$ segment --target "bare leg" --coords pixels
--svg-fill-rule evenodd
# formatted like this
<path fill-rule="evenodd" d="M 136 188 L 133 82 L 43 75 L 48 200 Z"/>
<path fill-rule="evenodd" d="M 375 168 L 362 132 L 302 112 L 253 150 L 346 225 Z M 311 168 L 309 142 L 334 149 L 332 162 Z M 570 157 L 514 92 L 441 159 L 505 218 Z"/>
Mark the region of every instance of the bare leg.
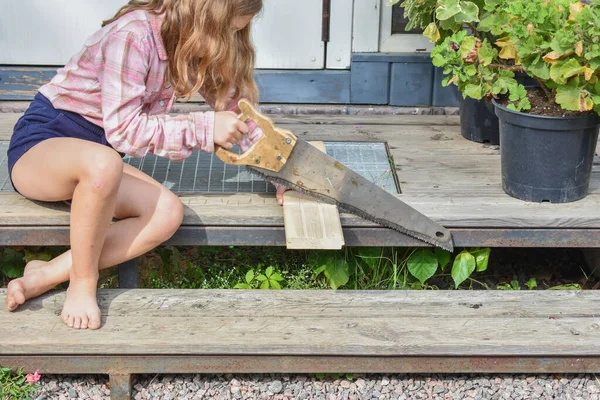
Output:
<path fill-rule="evenodd" d="M 183 206 L 176 196 L 151 178 L 117 159 L 120 175 L 114 195 L 107 194 L 102 190 L 111 185 L 107 182 L 109 174 L 100 174 L 95 168 L 106 171 L 102 166 L 102 162 L 90 155 L 86 158 L 83 153 L 107 150 L 109 159 L 114 151 L 102 146 L 73 139 L 52 139 L 37 145 L 20 160 L 13 171 L 13 179 L 18 189 L 27 197 L 38 200 L 55 201 L 69 198 L 69 191 L 75 180 L 71 223 L 72 235 L 71 250 L 47 263 L 35 262 L 28 264 L 23 278 L 10 282 L 7 300 L 8 310 L 14 310 L 27 299 L 37 296 L 64 281 L 71 280 L 62 316 L 65 323 L 76 328 L 99 328 L 100 316 L 95 297 L 98 269 L 106 268 L 143 254 L 168 239 L 177 229 L 181 223 L 183 215 Z M 22 170 L 32 175 L 32 168 L 28 171 L 20 164 L 29 155 L 40 165 L 53 165 L 52 172 L 44 171 L 49 175 L 44 178 L 39 176 L 40 171 L 33 171 L 35 178 L 19 174 Z M 84 175 L 91 175 L 91 183 L 80 187 L 83 193 L 92 196 L 92 202 L 82 201 L 86 197 L 77 197 L 77 189 L 87 178 L 69 178 L 70 171 L 75 175 L 82 170 L 89 170 Z M 91 274 L 92 279 L 77 273 L 79 263 L 95 266 L 83 271 Z M 72 155 L 67 173 L 59 169 L 65 163 L 66 152 Z M 122 220 L 104 228 L 104 216 L 109 222 L 113 215 Z M 47 142 L 55 152 L 42 148 Z M 104 192 L 104 196 L 93 196 L 97 191 Z M 91 226 L 93 221 L 100 221 L 95 228 Z M 95 240 L 99 235 L 103 242 L 98 244 L 100 240 Z M 75 238 L 74 229 L 80 235 Z M 83 164 L 77 169 L 77 162 Z M 60 162 L 52 158 L 61 158 Z"/>

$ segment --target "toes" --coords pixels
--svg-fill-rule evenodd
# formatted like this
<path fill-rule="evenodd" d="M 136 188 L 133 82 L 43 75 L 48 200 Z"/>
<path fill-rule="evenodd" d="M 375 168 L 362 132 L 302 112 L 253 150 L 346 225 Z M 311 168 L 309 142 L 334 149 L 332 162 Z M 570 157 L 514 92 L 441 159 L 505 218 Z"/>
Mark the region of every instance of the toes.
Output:
<path fill-rule="evenodd" d="M 8 311 L 14 311 L 17 307 L 18 305 L 14 299 L 15 298 L 11 295 L 8 295 L 6 299 L 6 302 Z"/>
<path fill-rule="evenodd" d="M 8 311 L 14 311 L 19 305 L 24 304 L 26 300 L 24 293 L 24 289 L 21 281 L 17 279 L 10 282 L 7 287 L 8 291 L 6 301 Z"/>
<path fill-rule="evenodd" d="M 69 315 L 68 318 L 67 322 L 67 326 L 71 327 L 71 329 L 74 325 L 74 322 L 75 318 L 73 316 Z"/>
<path fill-rule="evenodd" d="M 80 329 L 81 325 L 81 317 L 75 317 L 73 325 L 74 330 L 75 329 Z"/>
<path fill-rule="evenodd" d="M 19 290 L 13 293 L 13 296 L 14 300 L 18 306 L 19 305 L 24 304 L 26 300 L 23 292 Z"/>
<path fill-rule="evenodd" d="M 80 329 L 87 329 L 88 327 L 88 317 L 89 316 L 85 315 L 81 318 L 81 322 Z"/>
<path fill-rule="evenodd" d="M 100 328 L 101 322 L 101 314 L 99 313 L 94 313 L 90 315 L 90 320 L 88 326 L 89 329 L 95 330 Z"/>

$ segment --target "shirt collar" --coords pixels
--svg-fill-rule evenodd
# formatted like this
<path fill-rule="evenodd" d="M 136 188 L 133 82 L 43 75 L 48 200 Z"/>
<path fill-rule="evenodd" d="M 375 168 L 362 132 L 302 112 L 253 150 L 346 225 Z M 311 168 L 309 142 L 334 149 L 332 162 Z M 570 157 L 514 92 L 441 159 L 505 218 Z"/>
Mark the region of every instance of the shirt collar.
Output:
<path fill-rule="evenodd" d="M 157 47 L 159 57 L 162 61 L 169 59 L 166 51 L 164 45 L 161 33 L 161 29 L 163 21 L 165 17 L 164 13 L 157 15 L 150 12 L 150 23 L 152 31 L 153 36 Z"/>

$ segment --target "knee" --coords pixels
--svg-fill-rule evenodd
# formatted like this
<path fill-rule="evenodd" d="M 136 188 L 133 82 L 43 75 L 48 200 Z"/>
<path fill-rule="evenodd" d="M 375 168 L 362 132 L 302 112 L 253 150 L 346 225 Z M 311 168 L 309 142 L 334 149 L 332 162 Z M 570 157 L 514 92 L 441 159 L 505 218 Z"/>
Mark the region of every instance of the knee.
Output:
<path fill-rule="evenodd" d="M 92 190 L 100 194 L 105 194 L 116 193 L 119 187 L 123 173 L 123 161 L 117 152 L 107 148 L 99 151 L 94 158 L 90 160 L 86 169 L 83 174 L 83 179 L 87 180 Z"/>
<path fill-rule="evenodd" d="M 156 242 L 160 244 L 172 237 L 182 224 L 184 216 L 184 206 L 180 199 L 173 193 L 167 190 L 163 190 L 159 198 L 158 202 L 152 222 L 154 229 L 155 235 L 153 235 Z"/>

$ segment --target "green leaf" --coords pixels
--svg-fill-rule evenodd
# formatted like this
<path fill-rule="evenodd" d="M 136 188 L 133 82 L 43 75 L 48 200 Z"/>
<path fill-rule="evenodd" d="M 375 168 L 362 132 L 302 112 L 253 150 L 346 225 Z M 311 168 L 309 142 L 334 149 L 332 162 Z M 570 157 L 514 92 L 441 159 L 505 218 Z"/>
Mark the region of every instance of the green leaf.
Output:
<path fill-rule="evenodd" d="M 324 266 L 315 267 L 314 270 L 315 274 L 318 275 L 323 272 L 325 271 L 326 267 L 326 265 L 322 265 Z"/>
<path fill-rule="evenodd" d="M 440 4 L 436 10 L 436 18 L 441 21 L 447 20 L 453 17 L 458 13 L 461 12 L 461 8 L 459 4 L 459 0 L 440 0 L 438 4 Z"/>
<path fill-rule="evenodd" d="M 511 286 L 513 290 L 520 290 L 521 288 L 519 283 L 518 280 L 512 280 L 511 282 Z"/>
<path fill-rule="evenodd" d="M 407 261 L 408 271 L 423 284 L 434 275 L 438 267 L 438 259 L 432 251 L 428 249 L 419 249 L 412 253 Z"/>
<path fill-rule="evenodd" d="M 562 76 L 562 73 L 561 69 L 565 62 L 564 60 L 559 60 L 555 62 L 550 66 L 550 79 L 560 84 L 562 84 L 566 83 L 566 82 Z"/>
<path fill-rule="evenodd" d="M 245 278 L 246 282 L 246 283 L 250 284 L 251 283 L 255 276 L 255 274 L 253 270 L 249 270 L 246 274 Z"/>
<path fill-rule="evenodd" d="M 357 250 L 356 257 L 358 258 L 372 269 L 378 265 L 381 260 L 382 254 L 382 248 L 372 247 L 374 248 L 361 248 Z"/>
<path fill-rule="evenodd" d="M 439 54 L 434 54 L 436 55 L 432 55 L 432 64 L 437 67 L 441 67 L 445 65 L 446 63 L 446 59 L 443 55 Z"/>
<path fill-rule="evenodd" d="M 274 273 L 274 274 L 270 276 L 270 280 L 273 281 L 284 281 L 284 278 L 278 273 Z"/>
<path fill-rule="evenodd" d="M 260 285 L 260 289 L 269 289 L 269 282 L 270 281 L 266 280 Z"/>
<path fill-rule="evenodd" d="M 497 50 L 493 48 L 489 41 L 485 40 L 479 50 L 478 55 L 480 62 L 485 66 L 491 64 L 496 58 L 498 54 Z"/>
<path fill-rule="evenodd" d="M 499 72 L 497 77 L 495 81 L 493 82 L 492 87 L 492 94 L 505 94 L 513 88 L 517 88 L 517 83 L 512 72 L 503 70 Z"/>
<path fill-rule="evenodd" d="M 48 248 L 43 248 L 35 250 L 36 251 L 26 248 L 25 247 L 24 253 L 25 251 L 25 255 L 24 258 L 26 262 L 29 262 L 33 260 L 49 261 L 53 258 L 52 254 Z"/>
<path fill-rule="evenodd" d="M 469 36 L 464 39 L 460 45 L 459 53 L 462 58 L 465 59 L 468 55 L 475 47 L 476 38 L 473 36 Z"/>
<path fill-rule="evenodd" d="M 478 19 L 479 11 L 479 7 L 475 3 L 468 1 L 463 1 L 460 3 L 461 11 L 454 16 L 454 20 L 458 23 L 466 23 L 479 22 L 479 17 Z"/>
<path fill-rule="evenodd" d="M 249 284 L 245 283 L 239 283 L 234 286 L 234 289 L 251 289 L 251 286 Z"/>
<path fill-rule="evenodd" d="M 453 265 L 451 274 L 453 279 L 455 283 L 455 288 L 459 288 L 457 287 L 468 278 L 469 278 L 476 268 L 476 261 L 474 256 L 467 251 L 463 250 L 455 259 Z"/>
<path fill-rule="evenodd" d="M 436 23 L 435 22 L 431 22 L 424 31 L 423 34 L 426 37 L 432 42 L 435 43 L 440 40 L 441 36 L 438 28 Z"/>
<path fill-rule="evenodd" d="M 24 269 L 26 264 L 22 253 L 21 253 L 9 248 L 5 248 L 2 255 L 0 259 L 0 271 L 6 275 L 7 277 L 12 279 L 17 278 L 23 275 Z"/>
<path fill-rule="evenodd" d="M 276 281 L 272 280 L 271 279 L 270 284 L 273 289 L 280 290 L 281 288 L 280 284 Z"/>
<path fill-rule="evenodd" d="M 527 98 L 527 92 L 524 86 L 520 84 L 516 84 L 518 85 L 511 85 L 509 88 L 509 100 L 515 102 L 515 101 L 519 101 L 524 98 Z"/>
<path fill-rule="evenodd" d="M 484 248 L 480 249 L 476 249 L 469 252 L 475 257 L 476 263 L 476 271 L 481 272 L 486 271 L 488 266 L 491 249 L 489 248 Z"/>
<path fill-rule="evenodd" d="M 467 96 L 477 100 L 481 100 L 485 95 L 485 90 L 483 86 L 483 85 L 466 84 L 465 88 L 463 93 Z"/>
<path fill-rule="evenodd" d="M 565 55 L 573 51 L 575 47 L 575 43 L 578 41 L 572 32 L 568 32 L 564 30 L 557 30 L 554 34 L 550 45 L 551 49 L 561 56 Z"/>
<path fill-rule="evenodd" d="M 345 253 L 340 251 L 320 251 L 318 252 L 312 252 L 309 257 L 309 263 L 313 266 L 313 270 L 318 274 L 323 272 L 328 281 L 329 286 L 335 290 L 349 282 L 349 265 L 345 258 Z"/>
<path fill-rule="evenodd" d="M 470 77 L 475 76 L 477 73 L 477 69 L 475 65 L 473 64 L 469 64 L 471 65 L 466 65 L 463 70 L 464 70 L 465 74 Z"/>
<path fill-rule="evenodd" d="M 273 274 L 273 269 L 274 271 L 273 267 L 270 266 L 266 269 L 265 274 L 268 278 L 269 277 Z"/>
<path fill-rule="evenodd" d="M 537 283 L 535 278 L 530 278 L 525 284 L 525 286 L 527 286 L 529 290 L 532 290 L 537 287 Z"/>
<path fill-rule="evenodd" d="M 598 70 L 596 69 L 600 68 L 600 56 L 599 58 L 595 58 L 591 60 L 590 59 L 589 66 L 594 70 Z"/>
<path fill-rule="evenodd" d="M 438 247 L 436 247 L 434 251 L 434 253 L 437 259 L 442 271 L 444 271 L 445 267 L 450 263 L 451 259 L 451 253 L 445 250 Z"/>
<path fill-rule="evenodd" d="M 330 287 L 335 290 L 349 282 L 349 267 L 347 262 L 343 258 L 339 257 L 334 260 L 332 264 L 328 265 L 325 271 L 325 275 L 329 282 Z"/>
<path fill-rule="evenodd" d="M 589 102 L 585 99 L 588 99 L 585 93 L 576 88 L 566 87 L 562 86 L 557 88 L 556 92 L 556 96 L 555 100 L 562 108 L 566 110 L 579 111 L 585 111 L 582 108 L 588 107 L 590 102 L 592 101 L 590 97 Z M 591 105 L 593 107 L 593 101 Z"/>
<path fill-rule="evenodd" d="M 259 275 L 255 278 L 259 281 L 266 281 L 268 278 L 264 275 L 261 274 Z"/>
<path fill-rule="evenodd" d="M 578 61 L 574 59 L 570 59 L 561 67 L 562 76 L 567 79 L 574 76 L 582 74 L 585 72 L 585 66 L 580 65 Z"/>
<path fill-rule="evenodd" d="M 548 290 L 582 290 L 581 286 L 579 284 L 575 284 L 573 283 L 571 284 L 565 284 L 552 287 L 549 287 Z"/>
<path fill-rule="evenodd" d="M 550 79 L 550 68 L 546 62 L 545 62 L 541 59 L 538 60 L 538 61 L 529 65 L 527 69 L 529 73 L 541 79 L 546 80 Z"/>

